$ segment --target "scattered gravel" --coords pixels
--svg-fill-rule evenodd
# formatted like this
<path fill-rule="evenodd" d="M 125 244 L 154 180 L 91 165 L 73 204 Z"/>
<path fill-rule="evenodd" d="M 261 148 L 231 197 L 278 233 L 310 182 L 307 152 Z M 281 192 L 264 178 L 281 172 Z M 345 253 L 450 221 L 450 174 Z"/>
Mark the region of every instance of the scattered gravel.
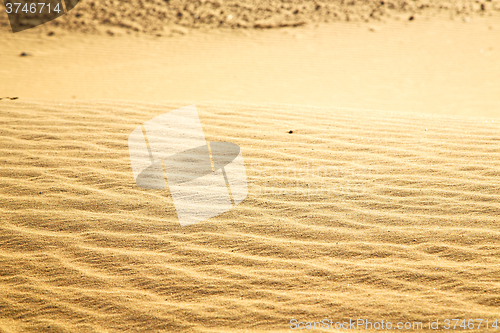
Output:
<path fill-rule="evenodd" d="M 170 35 L 177 27 L 192 28 L 217 28 L 222 27 L 240 29 L 257 29 L 296 26 L 313 23 L 339 21 L 378 21 L 387 18 L 400 18 L 411 20 L 424 16 L 430 16 L 442 13 L 448 13 L 452 16 L 468 17 L 478 15 L 489 15 L 500 12 L 500 0 L 463 0 L 459 1 L 439 0 L 394 0 L 388 1 L 358 0 L 332 0 L 328 1 L 312 0 L 292 0 L 288 1 L 268 0 L 252 0 L 248 1 L 234 0 L 169 0 L 128 0 L 83 0 L 67 14 L 42 26 L 46 32 L 58 27 L 72 31 L 76 31 L 114 34 L 113 29 L 121 29 L 127 32 L 134 31 L 158 35 Z M 3 14 L 0 17 L 0 26 L 8 26 L 7 15 Z M 4 4 L 0 2 L 0 12 L 5 13 Z"/>

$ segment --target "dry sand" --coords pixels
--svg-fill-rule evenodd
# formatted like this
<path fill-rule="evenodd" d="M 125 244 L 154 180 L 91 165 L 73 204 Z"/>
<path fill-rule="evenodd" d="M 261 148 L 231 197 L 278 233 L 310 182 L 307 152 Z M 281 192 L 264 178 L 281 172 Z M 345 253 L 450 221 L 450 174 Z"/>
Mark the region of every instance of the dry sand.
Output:
<path fill-rule="evenodd" d="M 102 99 L 148 101 L 190 100 L 195 102 L 221 100 L 240 102 L 277 103 L 344 107 L 439 114 L 500 117 L 500 22 L 499 16 L 494 18 L 477 17 L 466 23 L 462 20 L 436 19 L 381 23 L 348 23 L 342 22 L 293 28 L 244 31 L 205 31 L 193 30 L 185 35 L 162 37 L 123 34 L 119 36 L 96 35 L 59 31 L 53 36 L 42 35 L 35 29 L 15 34 L 5 32 L 0 40 L 0 97 L 11 96 L 40 99 Z M 23 51 L 32 55 L 23 57 L 19 56 Z"/>
<path fill-rule="evenodd" d="M 487 17 L 500 12 L 500 0 L 414 0 L 410 1 L 402 0 L 343 0 L 339 1 L 323 0 L 250 0 L 246 1 L 236 0 L 129 0 L 125 1 L 111 0 L 96 1 L 84 0 L 66 15 L 40 28 L 45 31 L 58 27 L 71 31 L 96 32 L 107 32 L 112 34 L 117 30 L 134 31 L 157 35 L 167 35 L 179 27 L 188 28 L 210 28 L 256 29 L 298 26 L 312 23 L 348 21 L 353 22 L 384 21 L 388 19 L 398 19 L 405 20 L 439 16 L 451 18 Z M 0 2 L 0 27 L 6 27 L 8 23 L 3 4 Z"/>
<path fill-rule="evenodd" d="M 377 15 L 369 16 L 378 1 L 324 2 L 290 2 L 284 10 L 277 1 L 247 3 L 262 10 L 254 14 L 240 2 L 222 1 L 216 16 L 232 11 L 232 22 L 216 23 L 207 16 L 215 2 L 205 1 L 199 4 L 200 19 L 188 20 L 196 15 L 185 2 L 169 1 L 166 24 L 158 18 L 160 2 L 151 2 L 155 15 L 135 16 L 139 1 L 82 1 L 71 13 L 49 24 L 16 34 L 8 32 L 5 15 L 0 13 L 0 332 L 178 332 L 289 331 L 291 318 L 304 321 L 364 319 L 395 322 L 458 319 L 500 319 L 500 82 L 498 1 L 424 2 L 386 1 Z M 180 227 L 169 192 L 141 189 L 134 183 L 127 143 L 129 132 L 153 117 L 195 102 L 207 141 L 230 141 L 242 147 L 249 187 L 248 198 L 228 213 L 188 227 Z M 258 29 L 260 22 L 271 22 L 270 28 L 304 21 L 304 26 L 264 30 Z"/>
<path fill-rule="evenodd" d="M 308 107 L 226 103 L 197 104 L 207 140 L 235 142 L 243 149 L 250 190 L 247 199 L 232 211 L 193 226 L 180 227 L 168 192 L 137 188 L 132 177 L 127 146 L 127 135 L 141 122 L 189 103 L 61 102 L 1 100 L 1 221 L 0 243 L 1 273 L 1 328 L 6 332 L 34 331 L 178 331 L 185 328 L 194 331 L 287 330 L 291 318 L 306 320 L 365 318 L 389 321 L 459 318 L 499 318 L 499 287 L 500 125 L 498 120 Z"/>

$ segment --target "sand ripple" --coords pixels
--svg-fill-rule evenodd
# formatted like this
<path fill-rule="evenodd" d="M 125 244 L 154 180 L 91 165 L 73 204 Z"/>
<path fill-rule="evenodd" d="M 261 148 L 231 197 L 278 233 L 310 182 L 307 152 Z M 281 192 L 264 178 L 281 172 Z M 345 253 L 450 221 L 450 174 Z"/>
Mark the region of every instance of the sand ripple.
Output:
<path fill-rule="evenodd" d="M 288 330 L 290 318 L 313 320 L 363 318 L 378 320 L 418 320 L 427 322 L 429 318 L 500 318 L 500 125 L 497 120 L 330 108 L 313 108 L 282 105 L 207 103 L 197 105 L 207 140 L 236 142 L 243 150 L 250 190 L 247 199 L 231 211 L 202 223 L 180 228 L 172 201 L 165 191 L 140 189 L 135 185 L 128 156 L 127 137 L 138 124 L 188 103 L 71 102 L 19 100 L 0 100 L 1 221 L 0 226 L 0 329 L 6 332 L 29 331 L 99 332 L 118 331 L 159 331 Z"/>

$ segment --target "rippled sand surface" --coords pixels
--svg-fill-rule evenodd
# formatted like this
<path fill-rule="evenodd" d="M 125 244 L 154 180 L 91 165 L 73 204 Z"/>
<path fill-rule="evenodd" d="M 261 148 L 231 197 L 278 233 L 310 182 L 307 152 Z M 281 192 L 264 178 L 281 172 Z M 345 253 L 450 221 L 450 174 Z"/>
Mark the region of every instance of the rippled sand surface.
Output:
<path fill-rule="evenodd" d="M 4 332 L 53 332 L 178 331 L 209 332 L 259 330 L 288 331 L 291 319 L 317 321 L 326 318 L 344 320 L 359 318 L 392 321 L 427 321 L 431 319 L 460 318 L 500 319 L 500 244 L 500 125 L 498 119 L 289 105 L 215 102 L 196 103 L 207 141 L 229 141 L 240 145 L 245 163 L 249 189 L 248 198 L 229 212 L 195 225 L 180 228 L 168 191 L 141 189 L 134 184 L 127 144 L 128 135 L 135 127 L 156 116 L 191 103 L 187 102 L 152 103 L 109 101 L 1 100 L 0 105 L 0 330 Z"/>

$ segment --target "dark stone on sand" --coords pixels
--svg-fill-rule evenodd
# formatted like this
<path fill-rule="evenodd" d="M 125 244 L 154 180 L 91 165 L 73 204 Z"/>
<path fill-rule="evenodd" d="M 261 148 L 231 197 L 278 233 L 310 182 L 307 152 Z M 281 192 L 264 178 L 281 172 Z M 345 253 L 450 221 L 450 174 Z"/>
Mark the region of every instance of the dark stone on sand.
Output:
<path fill-rule="evenodd" d="M 292 134 L 293 132 L 293 130 L 291 130 L 287 133 Z"/>

